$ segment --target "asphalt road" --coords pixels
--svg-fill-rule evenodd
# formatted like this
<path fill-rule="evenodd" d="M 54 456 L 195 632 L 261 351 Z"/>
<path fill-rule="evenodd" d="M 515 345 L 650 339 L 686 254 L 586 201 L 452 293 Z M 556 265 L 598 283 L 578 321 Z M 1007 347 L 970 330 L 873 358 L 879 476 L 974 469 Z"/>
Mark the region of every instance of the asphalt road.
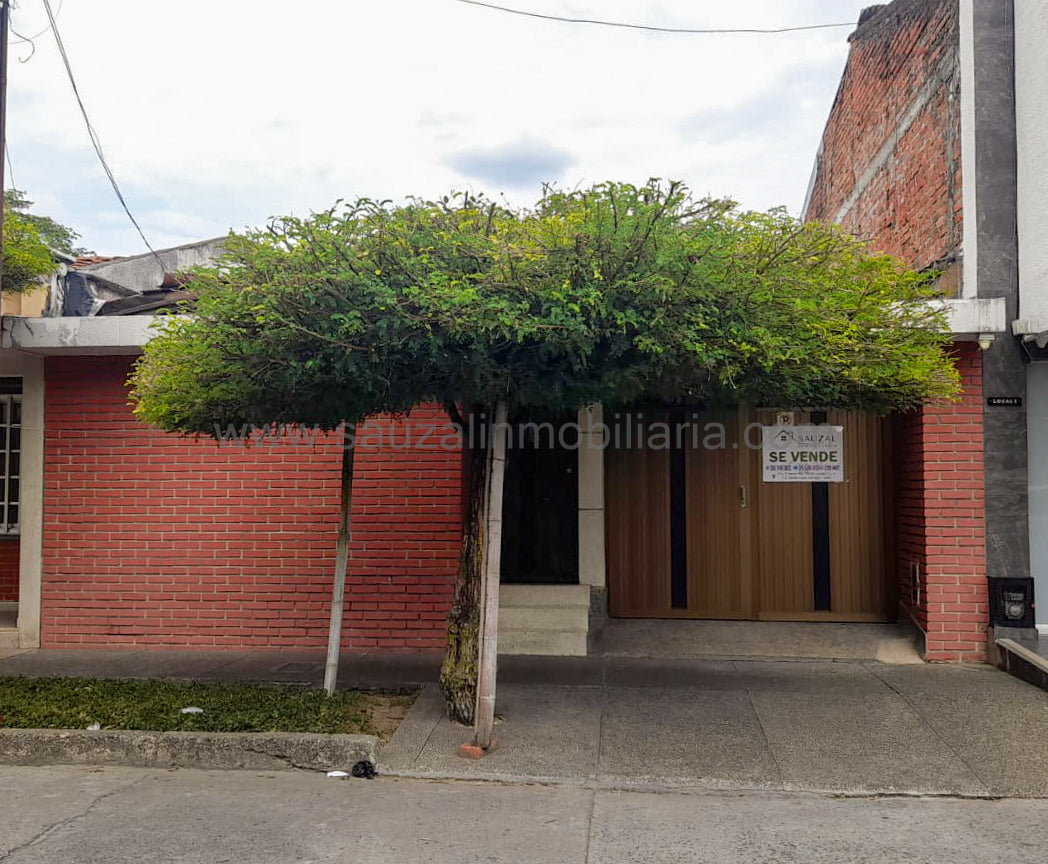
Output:
<path fill-rule="evenodd" d="M 821 864 L 827 862 L 1028 864 L 1048 860 L 1048 801 L 1042 799 L 860 798 L 777 792 L 620 791 L 582 787 L 389 779 L 336 781 L 317 774 L 177 771 L 163 772 L 123 768 L 1 767 L 0 775 L 0 861 L 4 864 L 130 862 L 285 864 L 292 862 L 384 862 L 433 864 L 475 862 L 718 862 Z"/>

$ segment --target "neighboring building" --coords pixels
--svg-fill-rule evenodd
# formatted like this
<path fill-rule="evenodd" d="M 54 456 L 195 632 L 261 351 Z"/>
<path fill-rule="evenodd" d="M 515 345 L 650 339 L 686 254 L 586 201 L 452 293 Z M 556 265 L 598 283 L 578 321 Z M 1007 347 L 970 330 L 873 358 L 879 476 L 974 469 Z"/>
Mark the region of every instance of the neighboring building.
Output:
<path fill-rule="evenodd" d="M 0 315 L 5 315 L 25 317 L 35 317 L 43 314 L 47 296 L 46 286 L 42 284 L 37 290 L 24 293 L 11 293 L 5 292 L 0 295 Z"/>
<path fill-rule="evenodd" d="M 944 294 L 964 302 L 1001 304 L 1018 332 L 1043 341 L 1048 322 L 1029 311 L 1048 307 L 1048 286 L 1045 282 L 1048 188 L 1043 168 L 1048 150 L 1048 67 L 1043 49 L 1048 19 L 1041 0 L 960 0 L 897 0 L 865 9 L 850 40 L 850 54 L 822 140 L 805 207 L 805 218 L 832 220 L 917 269 L 937 270 Z M 1031 572 L 1027 498 L 1029 486 L 1035 574 L 1048 593 L 1048 446 L 1048 382 L 1017 339 L 988 332 L 955 344 L 955 356 L 964 376 L 964 400 L 958 405 L 933 406 L 896 422 L 898 436 L 910 436 L 915 444 L 900 468 L 899 578 L 901 603 L 926 633 L 928 646 L 970 646 L 988 625 L 990 594 L 999 590 L 997 579 L 1027 579 Z M 1016 162 L 1015 81 L 1019 81 L 1020 163 Z M 1027 206 L 1017 242 L 1016 194 Z M 1027 460 L 1028 405 L 1031 436 L 1029 478 Z"/>
<path fill-rule="evenodd" d="M 1034 0 L 1019 0 L 1014 7 L 1014 80 L 1016 156 L 1015 175 L 1016 234 L 1018 253 L 1018 300 L 1012 328 L 1030 365 L 1026 366 L 1026 382 L 1028 443 L 1030 571 L 1045 603 L 1037 609 L 1038 630 L 1048 633 L 1048 362 L 1048 259 L 1048 52 L 1044 49 L 1048 32 L 1048 4 Z"/>

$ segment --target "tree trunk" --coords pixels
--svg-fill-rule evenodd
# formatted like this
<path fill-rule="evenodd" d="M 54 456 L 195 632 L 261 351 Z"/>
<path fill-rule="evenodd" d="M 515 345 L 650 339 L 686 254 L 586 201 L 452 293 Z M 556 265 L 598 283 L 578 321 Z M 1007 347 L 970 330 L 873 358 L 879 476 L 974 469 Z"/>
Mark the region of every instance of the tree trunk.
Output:
<path fill-rule="evenodd" d="M 463 507 L 462 542 L 453 603 L 448 622 L 446 655 L 440 672 L 439 683 L 449 717 L 454 721 L 466 725 L 472 725 L 475 717 L 477 689 L 477 667 L 479 655 L 481 581 L 486 550 L 485 530 L 488 466 L 488 416 L 484 406 L 472 405 L 467 408 L 462 419 L 464 443 L 462 454 L 462 485 Z"/>
<path fill-rule="evenodd" d="M 507 408 L 505 402 L 499 401 L 495 407 L 489 466 L 489 478 L 486 513 L 486 531 L 487 547 L 482 575 L 479 665 L 475 722 L 475 744 L 487 751 L 492 743 L 496 694 L 499 601 L 503 498 L 507 435 Z"/>
<path fill-rule="evenodd" d="M 329 696 L 334 693 L 337 676 L 341 638 L 346 574 L 351 536 L 350 522 L 355 448 L 355 424 L 346 423 L 343 429 L 340 498 L 340 523 L 337 543 L 327 653 L 325 666 L 324 687 Z"/>

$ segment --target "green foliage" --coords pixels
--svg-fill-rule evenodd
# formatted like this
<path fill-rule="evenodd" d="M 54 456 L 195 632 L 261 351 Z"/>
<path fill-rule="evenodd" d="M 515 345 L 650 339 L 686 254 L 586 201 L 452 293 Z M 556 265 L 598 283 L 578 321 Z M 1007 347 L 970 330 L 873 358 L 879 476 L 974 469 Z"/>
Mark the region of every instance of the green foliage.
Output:
<path fill-rule="evenodd" d="M 4 192 L 5 214 L 17 213 L 23 221 L 34 227 L 43 243 L 53 251 L 63 253 L 72 257 L 94 254 L 76 243 L 80 238 L 79 233 L 49 217 L 29 213 L 32 203 L 21 190 L 9 189 Z"/>
<path fill-rule="evenodd" d="M 198 271 L 190 287 L 198 296 L 191 318 L 168 320 L 136 369 L 133 381 L 138 416 L 165 429 L 214 434 L 216 423 L 297 422 L 332 427 L 379 412 L 406 410 L 420 401 L 494 403 L 564 410 L 597 400 L 613 406 L 640 400 L 693 403 L 720 401 L 787 407 L 822 406 L 888 411 L 955 394 L 957 377 L 943 350 L 949 341 L 942 315 L 924 301 L 936 296 L 930 282 L 830 225 L 798 222 L 784 211 L 740 212 L 730 201 L 692 200 L 683 186 L 652 181 L 641 187 L 607 183 L 580 192 L 548 192 L 533 209 L 515 212 L 482 198 L 461 195 L 400 205 L 366 199 L 303 219 L 281 218 L 264 230 L 230 236 L 221 267 Z"/>
<path fill-rule="evenodd" d="M 40 286 L 40 277 L 50 272 L 54 265 L 51 253 L 40 237 L 34 226 L 27 222 L 18 213 L 10 212 L 5 214 L 3 229 L 3 259 L 2 288 L 5 292 L 24 293 Z"/>
<path fill-rule="evenodd" d="M 411 700 L 411 696 L 343 691 L 330 697 L 322 690 L 240 684 L 204 684 L 167 681 L 125 681 L 61 678 L 0 678 L 0 728 L 84 728 L 97 722 L 102 728 L 162 731 L 290 732 L 378 734 L 388 732 L 388 725 L 374 717 L 376 707 L 384 714 L 403 714 Z M 179 709 L 192 705 L 204 709 L 202 714 L 182 714 Z"/>

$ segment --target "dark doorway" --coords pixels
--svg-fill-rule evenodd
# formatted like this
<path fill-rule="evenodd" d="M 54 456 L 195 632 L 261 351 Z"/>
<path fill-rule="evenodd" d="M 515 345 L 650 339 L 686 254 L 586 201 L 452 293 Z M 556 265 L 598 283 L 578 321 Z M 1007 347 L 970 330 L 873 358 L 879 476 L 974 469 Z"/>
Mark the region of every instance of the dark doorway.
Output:
<path fill-rule="evenodd" d="M 503 583 L 578 584 L 578 504 L 577 451 L 578 431 L 574 418 L 530 415 L 512 417 L 511 447 L 508 451 L 505 478 L 501 570 Z"/>

